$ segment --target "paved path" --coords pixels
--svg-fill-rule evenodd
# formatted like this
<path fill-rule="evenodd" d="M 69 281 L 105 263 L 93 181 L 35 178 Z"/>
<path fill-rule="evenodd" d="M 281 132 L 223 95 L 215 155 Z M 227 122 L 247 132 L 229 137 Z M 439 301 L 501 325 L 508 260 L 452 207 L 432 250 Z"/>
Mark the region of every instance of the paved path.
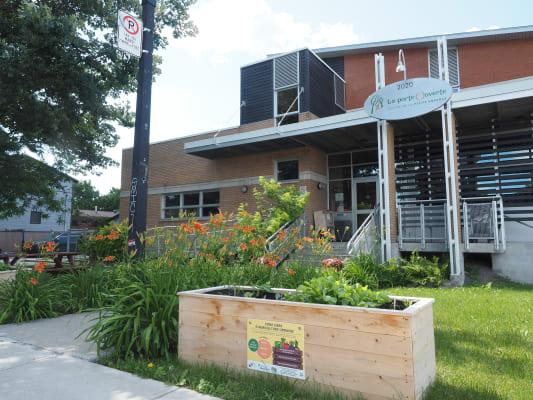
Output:
<path fill-rule="evenodd" d="M 20 324 L 0 325 L 0 399 L 5 400 L 72 400 L 214 400 L 215 398 L 197 393 L 191 390 L 167 385 L 161 382 L 140 377 L 94 363 L 97 357 L 95 346 L 75 337 L 88 325 L 95 314 L 74 314 L 52 319 L 48 319 Z"/>

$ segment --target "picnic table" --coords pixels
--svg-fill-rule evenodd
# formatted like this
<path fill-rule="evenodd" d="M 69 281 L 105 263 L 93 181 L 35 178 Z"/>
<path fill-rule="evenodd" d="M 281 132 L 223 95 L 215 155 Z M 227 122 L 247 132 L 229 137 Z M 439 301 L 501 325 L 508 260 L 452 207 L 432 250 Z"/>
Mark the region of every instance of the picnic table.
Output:
<path fill-rule="evenodd" d="M 46 269 L 45 271 L 55 273 L 53 272 L 58 272 L 76 270 L 81 268 L 76 267 L 75 263 L 74 256 L 82 253 L 78 252 L 58 252 L 53 255 L 53 259 L 55 267 Z M 5 253 L 0 255 L 0 260 L 3 260 L 4 263 L 11 266 L 15 266 L 18 260 L 25 258 L 40 258 L 42 255 L 38 253 L 32 253 L 28 254 L 20 253 Z M 63 258 L 66 257 L 70 268 L 65 268 L 63 264 Z"/>

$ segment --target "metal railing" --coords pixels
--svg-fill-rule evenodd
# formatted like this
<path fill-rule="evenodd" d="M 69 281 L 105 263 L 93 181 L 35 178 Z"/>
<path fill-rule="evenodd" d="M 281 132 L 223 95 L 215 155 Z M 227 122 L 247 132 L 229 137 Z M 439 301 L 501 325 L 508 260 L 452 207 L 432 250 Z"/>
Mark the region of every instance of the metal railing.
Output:
<path fill-rule="evenodd" d="M 166 241 L 171 238 L 175 240 L 181 232 L 178 231 L 179 225 L 175 225 L 173 226 L 168 226 L 152 228 L 147 229 L 145 236 L 145 240 L 150 238 L 153 242 L 145 247 L 145 255 L 152 257 L 159 257 L 168 251 L 170 247 L 171 241 Z M 232 229 L 232 225 L 237 221 L 233 219 L 231 220 L 225 220 L 217 227 L 213 226 L 206 222 L 200 225 L 207 228 L 206 231 L 209 235 L 222 234 Z M 190 233 L 181 233 L 190 245 L 188 250 L 190 256 L 196 255 L 200 248 L 199 238 L 203 236 L 195 232 Z M 172 231 L 171 236 L 165 235 L 165 231 Z"/>
<path fill-rule="evenodd" d="M 462 199 L 463 205 L 463 237 L 466 250 L 470 250 L 473 244 L 484 243 L 492 243 L 495 252 L 501 252 L 505 251 L 506 246 L 503 202 L 501 196 L 492 196 L 490 197 L 480 197 L 466 198 Z"/>
<path fill-rule="evenodd" d="M 275 268 L 278 268 L 279 265 L 286 260 L 295 249 L 294 243 L 290 243 L 290 239 L 294 239 L 294 235 L 290 232 L 295 229 L 295 236 L 301 239 L 304 235 L 306 226 L 304 213 L 294 220 L 286 223 L 267 239 L 264 247 L 266 252 L 267 253 L 273 256 L 277 255 Z"/>
<path fill-rule="evenodd" d="M 399 249 L 403 248 L 404 243 L 419 243 L 421 249 L 424 249 L 428 243 L 444 243 L 447 247 L 446 199 L 437 199 L 435 200 L 425 200 L 399 201 L 397 205 L 398 229 L 398 237 Z"/>
<path fill-rule="evenodd" d="M 358 228 L 348 242 L 346 247 L 348 255 L 357 255 L 361 253 L 372 254 L 374 253 L 376 247 L 381 239 L 379 224 L 379 204 L 374 209 L 367 217 L 364 221 Z"/>

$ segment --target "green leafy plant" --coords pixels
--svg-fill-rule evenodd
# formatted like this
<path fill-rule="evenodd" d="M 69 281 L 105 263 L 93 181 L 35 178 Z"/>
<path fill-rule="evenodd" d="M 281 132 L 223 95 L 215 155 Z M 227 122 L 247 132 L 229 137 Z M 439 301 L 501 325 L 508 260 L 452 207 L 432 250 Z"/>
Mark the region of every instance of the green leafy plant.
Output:
<path fill-rule="evenodd" d="M 110 223 L 102 228 L 95 233 L 88 236 L 81 236 L 78 240 L 78 246 L 80 250 L 89 256 L 91 262 L 102 261 L 107 262 L 121 261 L 127 259 L 127 243 L 128 229 L 127 220 L 118 224 Z"/>
<path fill-rule="evenodd" d="M 386 303 L 388 303 L 392 300 L 386 295 L 379 292 L 374 292 L 369 289 L 358 284 L 350 285 L 343 279 L 335 280 L 335 276 L 329 276 L 325 277 L 319 277 L 314 279 L 299 286 L 294 294 L 285 294 L 285 300 L 321 304 L 341 305 L 362 307 L 377 308 Z"/>
<path fill-rule="evenodd" d="M 58 316 L 70 311 L 70 305 L 67 300 L 68 298 L 68 290 L 56 284 L 49 274 L 30 271 L 19 268 L 14 279 L 0 281 L 0 324 L 13 322 L 16 323 L 43 318 L 49 318 Z"/>
<path fill-rule="evenodd" d="M 87 329 L 88 335 L 87 339 L 96 343 L 98 352 L 102 350 L 112 350 L 117 354 L 128 356 L 143 355 L 149 357 L 166 357 L 177 350 L 178 309 L 178 297 L 176 293 L 179 289 L 178 274 L 170 268 L 158 268 L 153 265 L 125 265 L 117 280 L 117 287 L 111 291 L 108 305 L 102 308 L 94 325 Z"/>

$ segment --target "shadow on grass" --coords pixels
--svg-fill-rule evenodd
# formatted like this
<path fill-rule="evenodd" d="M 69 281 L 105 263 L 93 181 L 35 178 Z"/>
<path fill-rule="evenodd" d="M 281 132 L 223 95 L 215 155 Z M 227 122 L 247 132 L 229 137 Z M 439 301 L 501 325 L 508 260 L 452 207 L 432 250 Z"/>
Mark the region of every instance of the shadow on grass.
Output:
<path fill-rule="evenodd" d="M 423 397 L 424 400 L 441 400 L 445 399 L 462 400 L 500 400 L 506 399 L 495 392 L 486 390 L 482 390 L 475 388 L 463 386 L 464 387 L 455 386 L 445 382 L 438 378 L 437 380 L 425 393 Z"/>

